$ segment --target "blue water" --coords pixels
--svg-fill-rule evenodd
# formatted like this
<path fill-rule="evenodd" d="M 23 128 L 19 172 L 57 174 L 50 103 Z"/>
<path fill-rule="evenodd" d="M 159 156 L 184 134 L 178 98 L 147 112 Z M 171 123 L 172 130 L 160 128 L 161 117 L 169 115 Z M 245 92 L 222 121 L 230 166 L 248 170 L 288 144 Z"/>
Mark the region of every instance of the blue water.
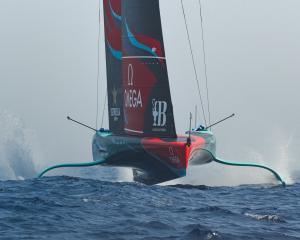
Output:
<path fill-rule="evenodd" d="M 234 187 L 215 187 L 180 185 L 174 186 L 146 186 L 134 183 L 115 183 L 69 177 L 49 177 L 38 180 L 10 181 L 0 181 L 0 239 L 143 239 L 281 239 L 300 239 L 300 184 L 296 184 L 283 188 L 279 186 L 253 185 Z"/>

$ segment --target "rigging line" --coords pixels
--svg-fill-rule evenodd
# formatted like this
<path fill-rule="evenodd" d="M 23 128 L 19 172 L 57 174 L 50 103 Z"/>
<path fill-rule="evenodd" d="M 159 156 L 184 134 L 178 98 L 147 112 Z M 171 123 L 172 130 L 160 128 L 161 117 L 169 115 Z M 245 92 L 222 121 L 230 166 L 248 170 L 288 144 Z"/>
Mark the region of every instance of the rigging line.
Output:
<path fill-rule="evenodd" d="M 100 3 L 104 1 L 103 0 L 99 0 L 99 39 L 98 43 L 99 43 L 98 47 L 99 47 L 98 55 L 99 63 L 98 62 L 99 71 L 98 75 L 100 79 L 101 65 L 99 64 L 100 62 L 100 54 L 101 46 L 100 48 L 101 36 L 101 5 L 102 7 L 102 11 L 104 14 L 103 4 Z M 107 100 L 107 90 L 105 90 L 105 94 L 103 107 L 102 111 L 101 122 L 100 128 L 103 128 L 105 112 Z M 99 104 L 99 96 L 98 99 L 97 104 Z M 98 110 L 99 112 L 99 107 Z M 99 93 L 99 90 L 98 91 Z"/>
<path fill-rule="evenodd" d="M 96 129 L 98 129 L 98 125 L 99 111 L 99 87 L 100 69 L 100 45 L 101 27 L 100 15 L 101 9 L 101 0 L 99 0 L 98 17 L 98 24 L 99 22 L 98 29 L 98 37 L 97 48 L 98 52 L 97 59 L 97 91 L 96 89 L 97 95 L 97 99 L 96 108 L 97 106 L 96 113 Z"/>
<path fill-rule="evenodd" d="M 204 67 L 205 75 L 206 85 L 206 89 L 207 103 L 209 119 L 208 118 L 209 124 L 210 126 L 211 124 L 211 120 L 210 103 L 209 96 L 208 83 L 207 66 L 206 57 L 205 44 L 204 35 L 203 22 L 202 7 L 201 0 L 198 0 L 199 4 L 200 12 L 201 25 L 202 37 L 202 43 L 203 55 Z"/>
<path fill-rule="evenodd" d="M 201 94 L 199 80 L 198 81 L 198 76 L 195 64 L 194 54 L 193 54 L 191 42 L 189 33 L 187 23 L 186 16 L 183 3 L 183 0 L 181 0 L 181 4 L 184 18 L 186 30 L 189 43 L 189 46 L 191 54 L 193 65 L 193 67 L 197 84 L 198 92 L 200 100 L 202 111 L 204 119 L 205 124 L 207 127 L 207 124 L 203 102 Z"/>

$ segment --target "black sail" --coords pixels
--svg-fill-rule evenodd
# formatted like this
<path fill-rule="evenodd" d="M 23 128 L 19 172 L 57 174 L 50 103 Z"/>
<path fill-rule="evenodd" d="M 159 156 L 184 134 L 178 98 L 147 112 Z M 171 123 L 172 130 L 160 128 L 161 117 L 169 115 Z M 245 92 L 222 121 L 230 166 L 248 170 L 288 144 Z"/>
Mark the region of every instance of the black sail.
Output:
<path fill-rule="evenodd" d="M 122 49 L 123 57 L 122 61 L 123 73 L 124 101 L 124 129 L 126 134 L 141 136 L 176 137 L 176 133 L 170 91 L 163 39 L 160 13 L 159 0 L 122 0 Z"/>
<path fill-rule="evenodd" d="M 109 116 L 109 126 L 111 131 L 116 134 L 123 134 L 124 132 L 123 92 L 122 73 L 122 27 L 121 4 L 121 0 L 103 0 L 105 35 L 106 57 L 107 83 L 108 114 Z"/>

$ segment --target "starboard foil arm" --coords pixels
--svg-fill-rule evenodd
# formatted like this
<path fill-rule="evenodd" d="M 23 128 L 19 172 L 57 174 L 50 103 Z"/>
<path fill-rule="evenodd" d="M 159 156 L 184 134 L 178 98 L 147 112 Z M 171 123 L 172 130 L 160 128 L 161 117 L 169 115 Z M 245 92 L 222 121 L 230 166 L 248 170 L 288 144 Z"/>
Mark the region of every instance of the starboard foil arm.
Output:
<path fill-rule="evenodd" d="M 102 159 L 100 160 L 91 162 L 83 163 L 66 163 L 52 166 L 47 168 L 38 175 L 38 179 L 39 178 L 43 177 L 46 173 L 52 170 L 60 168 L 66 168 L 83 167 L 89 167 L 99 165 L 103 163 L 105 161 Z"/>
<path fill-rule="evenodd" d="M 212 156 L 212 160 L 217 163 L 225 165 L 233 166 L 246 167 L 251 167 L 264 169 L 272 173 L 275 177 L 282 185 L 284 188 L 286 185 L 286 184 L 278 173 L 274 170 L 266 166 L 258 164 L 251 163 L 247 163 L 231 162 L 223 160 L 220 159 L 214 156 L 210 151 L 206 149 L 201 149 L 207 152 Z"/>

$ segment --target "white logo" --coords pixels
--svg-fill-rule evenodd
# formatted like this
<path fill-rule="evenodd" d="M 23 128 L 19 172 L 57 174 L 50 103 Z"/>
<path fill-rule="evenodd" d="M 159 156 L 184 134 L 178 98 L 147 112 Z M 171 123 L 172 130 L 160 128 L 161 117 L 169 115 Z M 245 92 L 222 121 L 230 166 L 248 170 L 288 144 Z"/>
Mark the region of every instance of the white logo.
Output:
<path fill-rule="evenodd" d="M 114 88 L 112 90 L 113 104 L 116 105 L 117 105 L 117 95 L 118 93 L 114 85 Z"/>
<path fill-rule="evenodd" d="M 180 159 L 178 157 L 174 152 L 174 150 L 172 146 L 170 146 L 169 149 L 169 156 L 170 154 L 169 159 L 170 161 L 175 164 L 179 164 L 180 163 Z"/>
<path fill-rule="evenodd" d="M 153 106 L 152 110 L 153 118 L 153 126 L 156 127 L 163 127 L 166 125 L 167 115 L 166 117 L 167 106 L 167 102 L 165 101 L 156 101 L 154 98 L 152 101 Z"/>
<path fill-rule="evenodd" d="M 118 121 L 120 116 L 121 116 L 120 109 L 121 108 L 111 108 L 110 110 L 111 118 L 112 116 L 115 122 Z"/>
<path fill-rule="evenodd" d="M 128 67 L 128 86 L 133 86 L 133 79 L 134 73 L 132 64 L 129 64 Z"/>
<path fill-rule="evenodd" d="M 113 108 L 109 109 L 111 110 L 111 116 L 114 117 L 119 117 L 121 115 L 120 110 L 120 108 Z"/>
<path fill-rule="evenodd" d="M 141 108 L 143 107 L 141 91 L 140 90 L 132 89 L 134 85 L 133 81 L 134 75 L 134 71 L 133 66 L 134 65 L 130 64 L 128 66 L 128 87 L 129 85 L 131 89 L 125 89 L 124 95 L 125 107 L 128 108 Z"/>
<path fill-rule="evenodd" d="M 142 96 L 140 90 L 130 89 L 126 91 L 126 88 L 124 93 L 125 101 L 125 107 L 128 108 L 142 108 L 143 106 L 142 100 Z"/>

